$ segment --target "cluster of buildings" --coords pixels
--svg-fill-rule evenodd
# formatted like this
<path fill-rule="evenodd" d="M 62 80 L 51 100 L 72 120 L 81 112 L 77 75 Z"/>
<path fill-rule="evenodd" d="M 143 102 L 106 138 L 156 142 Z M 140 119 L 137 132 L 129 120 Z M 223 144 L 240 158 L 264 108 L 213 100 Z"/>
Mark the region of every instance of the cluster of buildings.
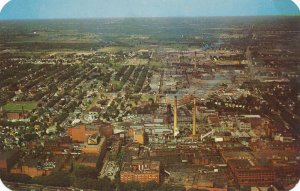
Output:
<path fill-rule="evenodd" d="M 88 125 L 80 124 L 74 127 L 68 128 L 67 136 L 53 139 L 49 138 L 37 141 L 33 141 L 26 144 L 25 150 L 21 150 L 17 148 L 6 152 L 1 153 L 1 171 L 19 174 L 25 174 L 32 177 L 39 176 L 49 175 L 55 170 L 62 170 L 71 171 L 74 165 L 79 165 L 91 167 L 99 169 L 100 168 L 107 150 L 107 139 L 113 135 L 113 129 L 111 125 L 103 123 L 99 124 Z"/>
<path fill-rule="evenodd" d="M 297 182 L 298 170 L 300 163 L 298 142 L 295 136 L 288 133 L 284 133 L 267 118 L 256 115 L 234 115 L 231 113 L 224 113 L 220 114 L 215 110 L 207 109 L 201 106 L 199 114 L 196 117 L 196 135 L 192 137 L 192 116 L 190 123 L 182 122 L 178 121 L 178 127 L 182 135 L 187 128 L 189 132 L 187 136 L 180 136 L 174 135 L 174 118 L 168 126 L 165 120 L 161 120 L 149 119 L 147 123 L 132 124 L 127 127 L 125 133 L 125 139 L 133 143 L 125 148 L 126 155 L 123 159 L 123 164 L 121 168 L 121 182 L 135 181 L 144 182 L 145 180 L 151 180 L 158 181 L 150 178 L 155 176 L 155 169 L 149 168 L 151 163 L 159 162 L 161 170 L 159 177 L 165 177 L 159 181 L 174 184 L 181 184 L 188 188 L 193 188 L 213 190 L 226 190 L 231 187 L 268 187 L 272 185 L 279 186 L 283 185 L 290 186 Z M 147 170 L 142 166 L 147 162 Z M 291 178 L 283 178 L 284 174 Z M 279 134 L 280 130 L 283 134 Z"/>

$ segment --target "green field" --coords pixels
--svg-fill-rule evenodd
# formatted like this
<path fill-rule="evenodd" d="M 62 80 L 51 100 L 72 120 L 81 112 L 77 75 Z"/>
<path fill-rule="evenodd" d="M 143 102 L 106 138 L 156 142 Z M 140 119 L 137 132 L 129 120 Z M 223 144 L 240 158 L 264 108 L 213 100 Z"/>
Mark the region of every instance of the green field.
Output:
<path fill-rule="evenodd" d="M 116 85 L 116 90 L 119 90 L 117 91 L 121 90 L 124 84 L 123 82 L 115 80 L 113 80 L 112 79 L 111 84 Z"/>
<path fill-rule="evenodd" d="M 150 94 L 143 94 L 141 97 L 142 102 L 143 101 L 148 101 L 151 97 L 151 99 L 155 100 L 155 96 Z"/>
<path fill-rule="evenodd" d="M 2 108 L 6 111 L 13 112 L 22 111 L 22 110 L 26 111 L 30 111 L 34 110 L 37 106 L 37 102 L 10 102 L 8 103 Z"/>

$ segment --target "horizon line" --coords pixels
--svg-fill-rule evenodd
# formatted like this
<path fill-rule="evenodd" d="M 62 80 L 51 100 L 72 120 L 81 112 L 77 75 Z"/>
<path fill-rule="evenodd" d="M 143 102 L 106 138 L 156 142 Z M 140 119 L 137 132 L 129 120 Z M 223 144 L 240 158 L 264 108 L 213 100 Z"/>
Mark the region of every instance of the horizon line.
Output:
<path fill-rule="evenodd" d="M 159 19 L 160 18 L 205 18 L 230 18 L 237 17 L 235 18 L 242 17 L 289 17 L 296 17 L 300 16 L 300 13 L 296 14 L 275 14 L 255 15 L 218 15 L 212 16 L 214 15 L 210 15 L 204 16 L 206 15 L 200 16 L 124 16 L 104 17 L 60 17 L 38 18 L 1 18 L 0 16 L 0 21 L 24 21 L 29 20 L 27 21 L 42 20 L 76 20 L 95 19 L 131 19 L 148 18 L 150 19 L 155 18 Z"/>

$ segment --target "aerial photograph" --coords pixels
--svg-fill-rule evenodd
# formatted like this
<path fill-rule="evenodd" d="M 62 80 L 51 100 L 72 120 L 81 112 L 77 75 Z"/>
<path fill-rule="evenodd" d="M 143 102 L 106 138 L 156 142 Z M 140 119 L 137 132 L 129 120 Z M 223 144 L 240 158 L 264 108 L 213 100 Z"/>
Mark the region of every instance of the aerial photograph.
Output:
<path fill-rule="evenodd" d="M 284 0 L 6 0 L 1 0 L 0 9 L 0 191 L 226 191 L 299 191 L 300 169 L 300 16 L 299 1 Z"/>

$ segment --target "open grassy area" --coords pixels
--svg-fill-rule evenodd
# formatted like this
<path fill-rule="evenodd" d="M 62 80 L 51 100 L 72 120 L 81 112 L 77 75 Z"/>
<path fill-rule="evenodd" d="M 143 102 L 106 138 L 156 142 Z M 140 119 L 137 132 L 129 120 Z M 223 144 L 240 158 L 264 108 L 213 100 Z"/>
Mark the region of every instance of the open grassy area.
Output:
<path fill-rule="evenodd" d="M 155 100 L 155 96 L 150 94 L 143 94 L 141 97 L 142 102 L 143 101 L 148 101 L 151 97 L 154 101 Z"/>
<path fill-rule="evenodd" d="M 98 50 L 98 51 L 106 53 L 115 53 L 120 51 L 124 51 L 128 49 L 128 47 L 116 46 L 107 46 L 109 47 L 105 47 Z"/>
<path fill-rule="evenodd" d="M 116 90 L 119 90 L 117 91 L 121 90 L 124 84 L 125 83 L 120 82 L 122 81 L 112 80 L 111 83 L 112 84 L 116 86 Z"/>
<path fill-rule="evenodd" d="M 126 64 L 131 65 L 147 65 L 148 63 L 148 59 L 133 58 L 132 59 L 128 59 L 126 60 Z"/>
<path fill-rule="evenodd" d="M 152 60 L 149 62 L 149 65 L 153 67 L 153 69 L 158 69 L 162 67 L 162 63 Z"/>
<path fill-rule="evenodd" d="M 29 111 L 34 110 L 37 106 L 37 102 L 10 102 L 6 104 L 3 108 L 5 111 L 14 112 L 25 110 L 23 111 Z"/>

